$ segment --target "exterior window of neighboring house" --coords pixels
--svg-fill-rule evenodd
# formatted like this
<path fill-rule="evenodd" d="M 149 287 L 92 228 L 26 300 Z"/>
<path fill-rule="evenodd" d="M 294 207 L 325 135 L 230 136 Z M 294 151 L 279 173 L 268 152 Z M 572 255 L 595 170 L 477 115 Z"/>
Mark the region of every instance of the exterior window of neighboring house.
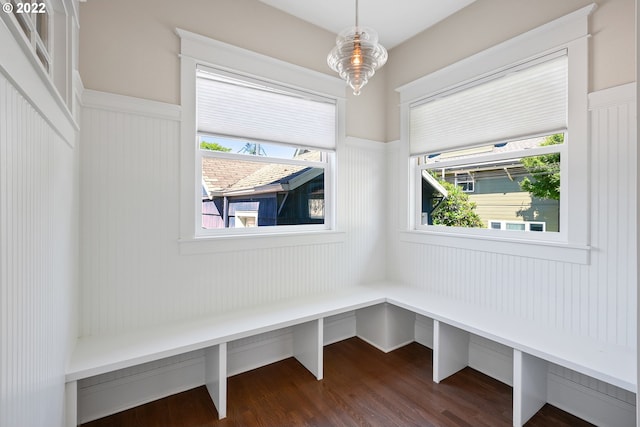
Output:
<path fill-rule="evenodd" d="M 537 232 L 541 232 L 545 231 L 545 222 L 533 222 L 527 221 L 515 222 L 499 220 L 489 220 L 489 228 L 493 229 L 504 230 L 531 231 Z"/>
<path fill-rule="evenodd" d="M 416 178 L 416 228 L 430 229 L 435 226 L 528 232 L 558 232 L 562 230 L 563 191 L 566 171 L 566 146 L 570 144 L 567 131 L 568 80 L 567 51 L 562 51 L 532 59 L 436 95 L 413 102 L 409 107 L 409 137 Z"/>
<path fill-rule="evenodd" d="M 469 172 L 464 172 L 461 174 L 455 174 L 455 184 L 461 188 L 463 192 L 470 193 L 474 192 L 474 180 L 473 175 Z"/>
<path fill-rule="evenodd" d="M 331 204 L 332 161 L 336 136 L 336 105 L 335 100 L 238 74 L 202 66 L 196 69 L 197 132 L 198 144 L 197 159 L 200 169 L 202 189 L 197 211 L 201 219 L 201 228 L 205 234 L 225 232 L 225 229 L 289 228 L 296 229 L 326 229 L 331 227 L 327 206 Z"/>
<path fill-rule="evenodd" d="M 11 0 L 12 12 L 36 56 L 48 74 L 51 73 L 52 63 L 51 57 L 52 21 L 50 13 L 50 5 L 43 1 L 35 2 Z"/>

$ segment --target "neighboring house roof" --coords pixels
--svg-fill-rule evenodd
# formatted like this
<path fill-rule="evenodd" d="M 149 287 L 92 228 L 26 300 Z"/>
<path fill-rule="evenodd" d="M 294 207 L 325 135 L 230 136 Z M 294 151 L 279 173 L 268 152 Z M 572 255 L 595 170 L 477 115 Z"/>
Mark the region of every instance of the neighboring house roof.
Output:
<path fill-rule="evenodd" d="M 245 177 L 264 167 L 264 164 L 255 162 L 232 160 L 216 158 L 208 158 L 206 157 L 202 159 L 202 175 L 203 185 L 209 198 L 213 197 L 217 193 L 223 192 Z"/>
<path fill-rule="evenodd" d="M 320 175 L 324 171 L 306 166 L 277 163 L 267 163 L 221 159 L 217 158 L 203 158 L 203 183 L 206 187 L 209 197 L 227 195 L 252 194 L 291 190 L 303 184 Z M 296 159 L 315 161 L 320 161 L 321 152 L 312 151 L 298 155 Z"/>

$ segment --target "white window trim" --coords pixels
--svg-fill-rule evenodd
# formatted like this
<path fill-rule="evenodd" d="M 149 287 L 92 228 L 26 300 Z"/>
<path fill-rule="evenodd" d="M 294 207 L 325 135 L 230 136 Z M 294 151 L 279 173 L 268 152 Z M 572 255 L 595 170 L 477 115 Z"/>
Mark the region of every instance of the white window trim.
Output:
<path fill-rule="evenodd" d="M 407 203 L 403 203 L 405 228 L 401 238 L 406 241 L 482 250 L 488 252 L 504 253 L 585 264 L 589 263 L 589 219 L 585 212 L 589 212 L 588 189 L 589 174 L 587 169 L 589 132 L 588 119 L 588 18 L 597 5 L 592 4 L 500 44 L 416 80 L 396 89 L 400 93 L 401 107 L 401 147 L 403 162 L 400 166 L 406 170 L 408 197 Z M 562 167 L 569 179 L 563 179 L 561 183 L 562 204 L 566 207 L 560 212 L 561 236 L 551 236 L 557 233 L 546 233 L 542 236 L 521 232 L 504 234 L 496 230 L 453 229 L 444 231 L 439 227 L 422 230 L 417 229 L 416 201 L 418 181 L 413 160 L 409 154 L 409 109 L 413 102 L 470 82 L 494 73 L 499 70 L 561 49 L 567 49 L 569 74 L 568 85 L 569 94 L 567 143 L 565 149 L 567 155 L 561 157 Z"/>
<path fill-rule="evenodd" d="M 335 216 L 337 196 L 335 160 L 330 158 L 326 169 L 330 171 L 327 192 L 332 197 L 326 201 L 325 210 L 329 219 L 328 226 L 321 230 L 303 226 L 289 227 L 271 227 L 235 230 L 231 229 L 226 233 L 211 236 L 201 235 L 198 231 L 202 220 L 197 214 L 196 202 L 201 196 L 200 166 L 196 164 L 196 97 L 196 66 L 202 65 L 226 71 L 242 74 L 255 79 L 266 81 L 336 99 L 337 119 L 336 156 L 345 138 L 345 94 L 344 83 L 340 79 L 218 41 L 181 29 L 175 29 L 181 40 L 181 99 L 182 117 L 181 136 L 180 231 L 181 253 L 206 253 L 234 249 L 238 250 L 287 246 L 334 243 L 344 240 L 344 233 L 336 231 L 338 224 Z"/>

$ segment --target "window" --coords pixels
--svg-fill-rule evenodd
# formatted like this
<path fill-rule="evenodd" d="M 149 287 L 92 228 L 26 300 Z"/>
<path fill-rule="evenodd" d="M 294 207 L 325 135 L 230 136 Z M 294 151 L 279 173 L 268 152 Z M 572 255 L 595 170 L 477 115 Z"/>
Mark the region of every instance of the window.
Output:
<path fill-rule="evenodd" d="M 12 12 L 31 47 L 31 48 L 47 73 L 51 73 L 51 45 L 50 41 L 52 37 L 52 22 L 49 4 L 43 1 L 35 2 L 11 0 Z"/>
<path fill-rule="evenodd" d="M 416 228 L 428 229 L 435 226 L 526 232 L 535 231 L 548 233 L 562 231 L 562 210 L 561 185 L 564 180 L 565 137 L 567 126 L 567 50 L 560 50 L 510 67 L 435 96 L 415 101 L 409 108 L 410 143 L 417 180 L 416 208 L 417 212 Z"/>
<path fill-rule="evenodd" d="M 463 172 L 460 174 L 456 173 L 454 176 L 454 181 L 455 185 L 461 188 L 464 193 L 470 193 L 474 192 L 474 187 L 475 181 L 473 176 L 471 172 Z"/>
<path fill-rule="evenodd" d="M 282 86 L 207 67 L 199 67 L 196 72 L 197 108 L 197 123 L 202 182 L 202 194 L 201 209 L 203 230 L 238 228 L 297 226 L 314 226 L 326 229 L 324 209 L 327 182 L 331 168 L 330 161 L 335 145 L 335 101 Z"/>
<path fill-rule="evenodd" d="M 438 225 L 502 230 L 560 232 L 561 157 L 564 150 L 564 134 L 556 134 L 548 136 L 488 145 L 471 150 L 467 149 L 415 157 L 416 167 L 422 180 L 420 188 L 421 225 Z M 435 187 L 434 178 L 440 185 Z"/>
<path fill-rule="evenodd" d="M 595 6 L 589 5 L 397 88 L 400 95 L 401 148 L 407 157 L 400 156 L 396 164 L 397 176 L 406 177 L 407 194 L 400 196 L 399 219 L 406 230 L 399 234 L 402 241 L 423 244 L 432 244 L 504 254 L 518 253 L 529 257 L 585 264 L 589 263 L 589 126 L 588 122 L 589 42 L 589 17 Z M 548 176 L 558 178 L 557 228 L 552 220 L 536 215 L 507 217 L 502 213 L 483 213 L 478 218 L 469 217 L 469 226 L 442 226 L 433 224 L 434 217 L 442 205 L 453 202 L 452 195 L 463 194 L 469 199 L 478 198 L 487 190 L 476 170 L 484 161 L 497 172 L 501 163 L 501 178 L 506 176 L 515 192 L 526 175 L 514 176 L 524 158 L 538 159 L 542 156 L 556 157 L 560 172 Z M 456 185 L 456 175 L 461 179 L 464 173 L 473 177 L 473 193 L 468 184 Z M 551 136 L 562 139 L 561 143 L 546 145 L 541 144 Z M 519 149 L 518 143 L 537 141 L 534 147 Z M 518 210 L 529 210 L 522 201 Z M 536 177 L 530 173 L 529 181 L 534 181 Z"/>
<path fill-rule="evenodd" d="M 17 0 L 4 0 L 2 18 L 15 39 L 18 45 L 41 78 L 49 91 L 56 98 L 56 102 L 67 109 L 69 113 L 76 114 L 75 104 L 73 70 L 77 69 L 77 55 L 75 55 L 77 46 L 77 9 L 69 6 L 64 0 L 43 0 L 39 1 Z M 19 72 L 20 76 L 26 79 L 24 72 Z M 65 113 L 70 119 L 73 115 Z"/>
<path fill-rule="evenodd" d="M 543 222 L 532 222 L 530 221 L 514 222 L 499 220 L 489 220 L 489 228 L 493 229 L 502 230 L 532 231 L 537 232 L 544 232 L 546 224 Z"/>
<path fill-rule="evenodd" d="M 208 253 L 233 248 L 237 250 L 337 242 L 343 239 L 343 233 L 336 230 L 335 205 L 336 195 L 335 169 L 337 145 L 344 138 L 345 86 L 340 79 L 182 30 L 176 29 L 181 41 L 181 88 L 180 247 L 182 253 Z"/>

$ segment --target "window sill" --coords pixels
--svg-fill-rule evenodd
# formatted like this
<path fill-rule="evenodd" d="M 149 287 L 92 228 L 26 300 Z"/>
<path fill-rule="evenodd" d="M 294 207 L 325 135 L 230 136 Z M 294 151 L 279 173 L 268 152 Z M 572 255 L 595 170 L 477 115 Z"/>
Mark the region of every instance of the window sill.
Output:
<path fill-rule="evenodd" d="M 280 233 L 214 236 L 210 236 L 179 240 L 180 254 L 187 255 L 263 249 L 268 249 L 282 247 L 288 247 L 333 244 L 345 242 L 345 232 L 339 231 L 324 231 L 312 231 Z"/>
<path fill-rule="evenodd" d="M 587 246 L 556 242 L 528 240 L 488 236 L 466 235 L 462 234 L 456 235 L 439 232 L 414 230 L 400 233 L 400 240 L 404 242 L 451 247 L 476 251 L 518 256 L 586 265 L 590 263 L 590 252 L 591 248 Z"/>

